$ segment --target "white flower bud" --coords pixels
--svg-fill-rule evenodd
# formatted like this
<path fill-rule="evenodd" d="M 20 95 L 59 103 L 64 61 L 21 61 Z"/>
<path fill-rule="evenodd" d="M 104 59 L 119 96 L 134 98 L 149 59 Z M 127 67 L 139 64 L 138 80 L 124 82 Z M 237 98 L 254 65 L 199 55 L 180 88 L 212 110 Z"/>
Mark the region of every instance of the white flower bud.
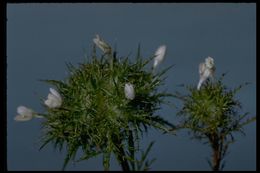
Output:
<path fill-rule="evenodd" d="M 55 89 L 51 88 L 50 89 L 51 94 L 50 92 L 48 95 L 47 101 L 46 99 L 44 103 L 46 104 L 44 105 L 46 105 L 50 108 L 57 108 L 61 106 L 62 104 L 62 100 L 61 96 Z"/>
<path fill-rule="evenodd" d="M 125 97 L 128 99 L 133 100 L 135 96 L 134 87 L 131 83 L 126 83 L 125 86 L 124 90 L 125 94 Z"/>
<path fill-rule="evenodd" d="M 34 115 L 34 114 L 33 110 L 30 109 L 24 106 L 19 106 L 17 109 L 17 111 L 18 115 L 13 119 L 16 121 L 28 121 L 32 119 Z"/>
<path fill-rule="evenodd" d="M 214 59 L 211 57 L 207 57 L 206 59 L 205 57 L 205 61 L 204 63 L 200 63 L 199 66 L 199 71 L 200 79 L 197 86 L 197 89 L 200 90 L 200 88 L 205 81 L 210 77 L 212 77 L 213 78 L 215 70 L 215 68 Z"/>
<path fill-rule="evenodd" d="M 214 66 L 214 59 L 212 57 L 208 57 L 205 59 L 205 63 L 208 68 L 213 68 Z"/>
<path fill-rule="evenodd" d="M 167 46 L 163 45 L 159 47 L 155 53 L 155 56 L 154 61 L 153 68 L 156 68 L 157 65 L 161 63 L 164 58 L 166 51 L 166 47 Z"/>
<path fill-rule="evenodd" d="M 96 35 L 96 38 L 93 39 L 93 42 L 105 53 L 110 53 L 111 52 L 111 48 L 105 41 L 101 39 L 99 35 Z"/>

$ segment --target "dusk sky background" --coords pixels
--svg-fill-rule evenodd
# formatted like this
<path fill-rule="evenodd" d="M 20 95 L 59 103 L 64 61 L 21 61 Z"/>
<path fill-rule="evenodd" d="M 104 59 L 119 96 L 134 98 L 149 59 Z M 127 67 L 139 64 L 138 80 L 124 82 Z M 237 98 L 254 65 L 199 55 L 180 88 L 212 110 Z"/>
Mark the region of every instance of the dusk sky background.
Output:
<path fill-rule="evenodd" d="M 228 72 L 223 82 L 229 87 L 233 88 L 245 82 L 252 82 L 237 94 L 236 98 L 241 101 L 243 108 L 241 113 L 250 112 L 250 116 L 256 116 L 256 3 L 149 3 L 145 4 L 127 3 L 72 3 L 68 4 L 57 3 L 53 4 L 43 3 L 29 3 L 25 4 L 7 4 L 7 140 L 7 156 L 8 170 L 61 170 L 65 153 L 54 150 L 51 143 L 39 152 L 42 119 L 36 119 L 26 122 L 14 122 L 17 106 L 24 105 L 38 112 L 45 112 L 39 99 L 47 97 L 50 85 L 39 81 L 39 79 L 50 79 L 61 80 L 69 76 L 64 62 L 70 62 L 75 65 L 83 62 L 85 53 L 90 55 L 93 44 L 92 40 L 97 33 L 112 46 L 116 45 L 119 56 L 126 56 L 131 52 L 131 58 L 135 58 L 138 45 L 140 43 L 143 57 L 150 57 L 160 45 L 164 44 L 168 47 L 165 59 L 159 66 L 159 70 L 172 64 L 176 64 L 167 74 L 167 80 L 162 89 L 166 89 L 170 92 L 183 91 L 178 85 L 183 84 L 196 86 L 199 79 L 198 70 L 198 64 L 208 56 L 213 57 L 215 61 L 217 78 L 223 73 Z M 210 158 L 211 154 L 210 147 L 190 138 L 186 131 L 179 132 L 177 136 L 165 134 L 151 128 L 148 133 L 141 141 L 144 150 L 152 140 L 156 141 L 149 155 L 149 159 L 156 158 L 155 162 L 151 165 L 151 170 L 175 171 L 196 170 L 211 170 L 205 158 Z M 256 121 L 244 127 L 246 136 L 235 134 L 236 142 L 230 145 L 229 153 L 226 158 L 226 165 L 224 170 L 256 170 Z M 74 164 L 70 162 L 66 170 L 103 170 L 102 161 L 102 155 L 94 158 Z M 176 116 L 177 110 L 163 104 L 160 111 L 162 117 L 173 123 L 178 123 Z M 122 170 L 113 156 L 110 170 Z M 180 105 L 178 101 L 173 99 L 172 102 Z"/>

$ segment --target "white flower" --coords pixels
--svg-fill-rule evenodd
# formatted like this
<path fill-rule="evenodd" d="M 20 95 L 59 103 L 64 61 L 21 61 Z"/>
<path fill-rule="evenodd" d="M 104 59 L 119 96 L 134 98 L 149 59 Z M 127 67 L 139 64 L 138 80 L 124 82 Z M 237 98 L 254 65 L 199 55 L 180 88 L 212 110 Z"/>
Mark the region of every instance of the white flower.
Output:
<path fill-rule="evenodd" d="M 200 78 L 199 82 L 197 86 L 198 91 L 199 90 L 202 84 L 206 79 L 207 81 L 207 78 L 212 77 L 213 77 L 215 70 L 214 59 L 210 57 L 206 58 L 204 63 L 200 63 L 199 66 L 199 72 Z"/>
<path fill-rule="evenodd" d="M 50 87 L 50 92 L 52 92 L 48 94 L 48 99 L 44 101 L 45 105 L 46 105 L 50 108 L 56 108 L 60 107 L 62 103 L 62 99 L 61 96 L 55 89 L 51 88 Z"/>
<path fill-rule="evenodd" d="M 27 121 L 32 119 L 33 118 L 33 114 L 34 114 L 33 110 L 30 109 L 24 106 L 19 106 L 17 109 L 17 111 L 18 115 L 13 119 L 16 121 Z"/>
<path fill-rule="evenodd" d="M 17 111 L 18 115 L 13 119 L 16 121 L 28 121 L 32 119 L 34 117 L 39 118 L 43 118 L 43 117 L 36 114 L 33 110 L 28 108 L 24 106 L 19 106 L 17 109 Z"/>
<path fill-rule="evenodd" d="M 125 97 L 128 99 L 133 100 L 135 96 L 134 87 L 131 83 L 126 83 L 125 86 L 124 90 L 125 94 Z"/>
<path fill-rule="evenodd" d="M 213 68 L 214 66 L 214 59 L 211 57 L 207 57 L 205 60 L 205 65 L 209 68 Z"/>
<path fill-rule="evenodd" d="M 110 53 L 111 51 L 111 47 L 102 39 L 101 39 L 99 35 L 96 35 L 96 38 L 93 39 L 93 42 L 105 53 Z"/>
<path fill-rule="evenodd" d="M 166 45 L 163 45 L 161 46 L 156 50 L 155 55 L 154 61 L 153 68 L 156 68 L 157 65 L 161 63 L 164 58 L 166 51 Z"/>

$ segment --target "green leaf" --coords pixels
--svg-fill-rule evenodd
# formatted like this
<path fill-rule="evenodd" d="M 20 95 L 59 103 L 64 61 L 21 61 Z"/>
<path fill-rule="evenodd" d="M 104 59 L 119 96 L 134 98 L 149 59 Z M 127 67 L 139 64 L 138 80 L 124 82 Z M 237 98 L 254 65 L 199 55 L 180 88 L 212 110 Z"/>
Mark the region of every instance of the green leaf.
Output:
<path fill-rule="evenodd" d="M 137 168 L 138 171 L 142 170 L 143 164 L 144 166 L 144 170 L 145 168 L 146 170 L 148 165 L 146 165 L 148 164 L 144 165 L 148 155 L 148 154 L 150 151 L 155 142 L 153 140 L 148 146 L 148 147 L 145 152 L 142 152 L 141 159 L 142 160 L 138 161 Z M 152 162 L 154 162 L 153 160 Z"/>

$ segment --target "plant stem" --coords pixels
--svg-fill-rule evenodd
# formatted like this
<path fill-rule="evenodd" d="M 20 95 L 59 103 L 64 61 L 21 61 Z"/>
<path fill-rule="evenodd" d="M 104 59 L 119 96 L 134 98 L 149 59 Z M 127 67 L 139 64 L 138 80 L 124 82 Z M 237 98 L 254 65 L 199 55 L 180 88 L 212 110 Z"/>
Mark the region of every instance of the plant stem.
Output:
<path fill-rule="evenodd" d="M 103 157 L 103 161 L 104 171 L 109 171 L 110 163 L 110 152 L 105 152 L 107 153 L 104 153 Z"/>
<path fill-rule="evenodd" d="M 110 62 L 109 61 L 110 65 L 111 71 L 113 71 L 113 65 L 114 61 L 113 63 L 114 59 L 114 58 L 111 52 L 109 52 L 108 56 L 109 54 L 109 58 Z"/>
<path fill-rule="evenodd" d="M 219 150 L 216 148 L 214 148 L 213 151 L 213 159 L 212 157 L 213 161 L 212 159 L 213 164 L 213 168 L 211 168 L 215 171 L 219 171 L 220 163 L 221 159 L 220 161 Z"/>
<path fill-rule="evenodd" d="M 121 165 L 123 171 L 130 171 L 130 170 L 127 160 L 125 158 L 125 154 L 124 149 L 120 146 L 119 150 L 120 150 L 118 154 L 117 153 L 117 157 Z"/>
<path fill-rule="evenodd" d="M 122 148 L 122 143 L 121 139 L 120 139 L 117 137 L 114 138 L 114 143 L 116 147 L 116 150 L 114 152 L 121 166 L 123 171 L 130 171 L 130 169 L 127 159 L 126 161 L 126 156 L 123 146 Z"/>
<path fill-rule="evenodd" d="M 106 167 L 105 166 L 104 171 L 109 171 L 109 169 L 110 168 Z"/>
<path fill-rule="evenodd" d="M 219 141 L 220 139 L 218 138 L 218 134 L 216 133 L 212 133 L 214 134 L 211 134 L 210 138 L 211 146 L 213 151 L 212 160 L 212 170 L 215 171 L 219 171 L 221 160 L 222 159 L 221 156 L 222 151 L 221 150 L 221 146 L 220 148 L 221 142 Z"/>
<path fill-rule="evenodd" d="M 128 144 L 129 147 L 128 150 L 130 154 L 131 159 L 132 159 L 130 162 L 132 169 L 132 171 L 135 171 L 135 161 L 132 161 L 135 160 L 135 146 L 133 137 L 133 133 L 130 129 L 129 131 Z"/>

